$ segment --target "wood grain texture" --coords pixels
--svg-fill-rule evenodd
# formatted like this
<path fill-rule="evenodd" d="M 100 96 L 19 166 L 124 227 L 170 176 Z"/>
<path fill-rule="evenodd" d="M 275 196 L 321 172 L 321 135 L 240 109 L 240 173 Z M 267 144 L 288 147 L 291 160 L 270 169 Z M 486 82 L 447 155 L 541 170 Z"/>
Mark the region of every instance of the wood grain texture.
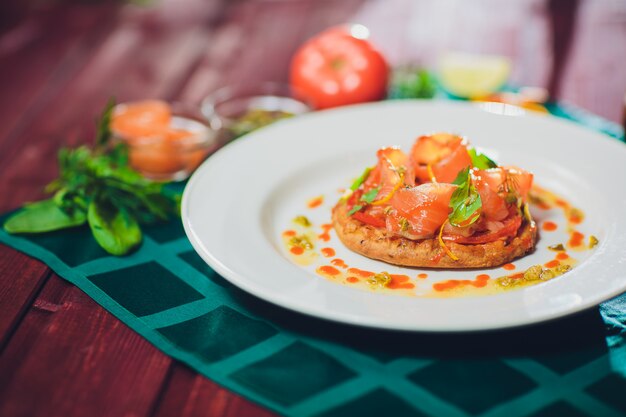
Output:
<path fill-rule="evenodd" d="M 159 391 L 171 360 L 102 308 L 81 291 L 55 275 L 48 282 L 13 336 L 0 361 L 0 416 L 101 416 L 146 415 Z"/>
<path fill-rule="evenodd" d="M 171 373 L 166 383 L 160 400 L 155 408 L 154 417 L 167 417 L 175 415 L 179 417 L 202 417 L 207 416 L 240 417 L 248 416 L 261 417 L 267 417 L 274 416 L 274 414 L 232 393 L 200 375 L 191 369 L 180 363 L 173 363 Z"/>
<path fill-rule="evenodd" d="M 27 256 L 3 245 L 0 245 L 0 275 L 2 279 L 2 285 L 0 285 L 0 326 L 0 353 L 2 352 L 14 330 L 28 309 L 50 273 L 49 268 L 42 264 L 33 260 Z"/>

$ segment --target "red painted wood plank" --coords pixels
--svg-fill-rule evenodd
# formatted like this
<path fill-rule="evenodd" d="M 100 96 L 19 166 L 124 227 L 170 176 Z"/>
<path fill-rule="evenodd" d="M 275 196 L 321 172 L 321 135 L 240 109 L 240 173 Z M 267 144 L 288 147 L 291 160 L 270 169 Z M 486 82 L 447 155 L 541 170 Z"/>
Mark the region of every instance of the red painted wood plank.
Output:
<path fill-rule="evenodd" d="M 175 415 L 179 417 L 199 417 L 206 416 L 239 417 L 245 416 L 266 417 L 275 416 L 275 414 L 230 392 L 185 366 L 177 363 L 173 365 L 172 373 L 168 379 L 165 389 L 152 417 L 167 417 Z"/>
<path fill-rule="evenodd" d="M 15 333 L 0 360 L 0 416 L 118 416 L 127 415 L 140 416 L 147 415 L 166 375 L 171 360 L 103 309 L 97 306 L 94 301 L 75 287 L 54 275 L 48 283 Z"/>
<path fill-rule="evenodd" d="M 28 121 L 36 114 L 45 111 L 47 102 L 69 81 L 76 68 L 98 43 L 111 25 L 120 6 L 112 3 L 88 8 L 84 6 L 72 7 L 59 7 L 37 14 L 28 16 L 9 31 L 0 36 L 0 89 L 3 93 L 0 97 L 0 113 L 4 122 L 0 125 L 0 138 L 3 138 L 0 146 L 4 147 L 14 138 L 28 125 Z"/>
<path fill-rule="evenodd" d="M 6 344 L 10 335 L 37 294 L 49 273 L 49 269 L 44 265 L 33 260 L 27 256 L 0 244 L 0 274 L 4 283 L 0 287 L 0 330 L 0 353 Z"/>
<path fill-rule="evenodd" d="M 305 40 L 328 27 L 346 22 L 365 0 L 303 0 L 291 2 L 243 2 L 232 10 L 214 35 L 205 55 L 198 67 L 190 77 L 181 94 L 181 100 L 197 104 L 207 95 L 218 88 L 234 84 L 253 84 L 262 81 L 287 82 L 290 58 L 297 48 Z"/>

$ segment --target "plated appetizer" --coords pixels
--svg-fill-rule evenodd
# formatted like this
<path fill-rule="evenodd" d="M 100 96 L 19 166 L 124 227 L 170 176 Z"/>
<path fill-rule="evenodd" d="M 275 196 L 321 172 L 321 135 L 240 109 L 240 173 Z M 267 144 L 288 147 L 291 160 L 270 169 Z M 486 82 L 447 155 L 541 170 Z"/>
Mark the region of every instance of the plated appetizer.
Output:
<path fill-rule="evenodd" d="M 533 174 L 517 167 L 501 166 L 469 145 L 465 138 L 447 132 L 418 137 L 408 155 L 397 147 L 382 148 L 377 153 L 378 160 L 375 166 L 366 169 L 350 188 L 349 194 L 341 198 L 332 211 L 332 225 L 343 244 L 353 251 L 371 258 L 402 266 L 440 268 L 479 268 L 500 266 L 533 251 L 537 238 L 537 229 L 528 209 L 528 195 L 533 183 Z"/>

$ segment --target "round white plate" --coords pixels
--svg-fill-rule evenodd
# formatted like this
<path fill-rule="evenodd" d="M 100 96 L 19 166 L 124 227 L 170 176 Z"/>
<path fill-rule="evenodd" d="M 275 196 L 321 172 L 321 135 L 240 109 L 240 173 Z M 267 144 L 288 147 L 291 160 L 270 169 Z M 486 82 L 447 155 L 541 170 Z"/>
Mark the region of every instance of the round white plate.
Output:
<path fill-rule="evenodd" d="M 466 102 L 410 101 L 389 101 L 313 113 L 277 123 L 238 140 L 218 152 L 204 163 L 191 178 L 183 195 L 182 216 L 185 230 L 195 249 L 210 266 L 235 285 L 265 300 L 302 313 L 351 324 L 391 329 L 435 331 L 464 331 L 510 327 L 542 321 L 570 314 L 597 304 L 626 290 L 626 145 L 567 121 L 544 115 L 528 114 L 514 107 L 495 104 L 479 105 Z M 598 236 L 600 243 L 594 250 L 576 255 L 580 262 L 570 273 L 538 285 L 495 295 L 451 298 L 406 297 L 360 290 L 329 281 L 315 274 L 315 266 L 303 267 L 293 263 L 281 240 L 281 232 L 288 228 L 294 215 L 305 214 L 317 223 L 329 221 L 331 208 L 339 197 L 337 187 L 347 187 L 362 170 L 375 162 L 375 151 L 381 146 L 398 145 L 407 151 L 417 135 L 436 131 L 448 131 L 463 134 L 503 165 L 517 165 L 534 172 L 536 183 L 557 193 L 585 212 L 586 217 L 580 231 Z M 348 265 L 372 270 L 402 273 L 403 269 L 365 258 L 346 250 L 331 232 L 333 246 Z M 515 262 L 519 269 L 548 261 L 545 246 L 566 238 L 544 233 L 536 252 Z M 451 277 L 452 271 L 429 271 L 429 279 L 418 287 Z M 318 195 L 325 195 L 325 205 L 314 210 L 306 208 L 306 200 Z M 473 278 L 480 270 L 453 273 Z M 540 215 L 539 222 L 552 217 L 549 211 Z M 486 270 L 494 278 L 500 271 Z M 418 270 L 407 269 L 409 275 L 415 276 Z"/>

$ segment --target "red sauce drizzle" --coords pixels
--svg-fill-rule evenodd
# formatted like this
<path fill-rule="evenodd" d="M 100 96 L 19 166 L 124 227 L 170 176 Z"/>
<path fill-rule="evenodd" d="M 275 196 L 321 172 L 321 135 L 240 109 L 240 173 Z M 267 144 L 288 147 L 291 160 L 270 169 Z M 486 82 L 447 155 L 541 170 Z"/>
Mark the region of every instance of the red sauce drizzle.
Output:
<path fill-rule="evenodd" d="M 509 278 L 514 279 L 520 279 L 524 277 L 524 273 L 516 273 L 518 274 L 513 274 L 509 276 Z"/>
<path fill-rule="evenodd" d="M 444 291 L 452 289 L 459 287 L 467 286 L 471 286 L 479 288 L 486 286 L 487 282 L 490 278 L 488 274 L 481 274 L 477 276 L 475 280 L 457 280 L 453 279 L 434 284 L 433 289 L 437 291 Z"/>
<path fill-rule="evenodd" d="M 561 252 L 556 255 L 556 259 L 563 260 L 565 260 L 569 258 L 569 255 L 567 253 Z"/>
<path fill-rule="evenodd" d="M 566 201 L 559 199 L 558 198 L 555 202 L 558 206 L 563 207 L 567 207 L 569 205 Z"/>
<path fill-rule="evenodd" d="M 569 245 L 573 247 L 580 246 L 582 243 L 584 239 L 584 234 L 581 233 L 577 231 L 574 231 L 570 239 L 569 244 Z"/>
<path fill-rule="evenodd" d="M 340 271 L 335 268 L 331 266 L 325 265 L 326 266 L 322 266 L 317 269 L 317 272 L 323 275 L 334 276 L 332 277 L 339 275 Z"/>
<path fill-rule="evenodd" d="M 569 221 L 574 224 L 579 224 L 581 223 L 583 219 L 580 217 L 575 215 L 571 215 L 573 216 L 570 216 Z"/>
<path fill-rule="evenodd" d="M 557 224 L 553 222 L 549 221 L 547 221 L 543 223 L 542 228 L 545 231 L 553 231 L 557 229 Z"/>
<path fill-rule="evenodd" d="M 287 230 L 283 232 L 283 236 L 286 237 L 292 237 L 296 235 L 296 232 L 293 230 Z"/>
<path fill-rule="evenodd" d="M 323 248 L 321 249 L 321 253 L 326 257 L 331 257 L 335 256 L 335 251 L 333 248 L 327 247 L 328 248 Z"/>
<path fill-rule="evenodd" d="M 351 276 L 347 278 L 346 281 L 350 283 L 354 283 L 359 282 L 359 278 Z"/>
<path fill-rule="evenodd" d="M 482 287 L 486 286 L 488 281 L 489 281 L 490 277 L 488 274 L 479 274 L 478 276 L 477 274 L 475 281 L 471 284 L 475 287 L 481 288 Z"/>
<path fill-rule="evenodd" d="M 300 255 L 304 253 L 304 249 L 302 247 L 298 246 L 294 246 L 290 248 L 290 252 L 295 255 Z"/>
<path fill-rule="evenodd" d="M 326 242 L 328 242 L 330 239 L 330 235 L 327 233 L 323 233 L 319 235 L 318 234 L 318 238 L 323 241 Z"/>
<path fill-rule="evenodd" d="M 460 280 L 449 280 L 443 282 L 437 283 L 433 285 L 434 290 L 439 291 L 444 291 L 450 289 L 452 289 L 462 284 Z"/>
<path fill-rule="evenodd" d="M 516 267 L 515 265 L 511 263 L 508 263 L 502 266 L 502 268 L 506 270 L 512 270 L 516 269 Z"/>
<path fill-rule="evenodd" d="M 337 259 L 339 258 L 331 260 L 331 264 L 340 267 L 344 269 L 348 268 L 348 265 L 341 259 Z"/>
<path fill-rule="evenodd" d="M 325 242 L 328 242 L 330 239 L 329 231 L 333 228 L 333 225 L 331 224 L 322 224 L 321 227 L 323 231 L 323 233 L 318 236 L 318 238 Z"/>
<path fill-rule="evenodd" d="M 425 273 L 421 273 L 416 276 L 420 279 L 426 279 L 428 276 L 429 275 Z"/>
<path fill-rule="evenodd" d="M 324 197 L 323 196 L 319 196 L 312 199 L 307 202 L 307 206 L 310 208 L 314 208 L 318 207 L 323 203 L 324 199 Z"/>
<path fill-rule="evenodd" d="M 553 268 L 560 265 L 560 264 L 559 260 L 555 260 L 557 259 L 550 261 L 543 265 L 548 268 Z"/>
<path fill-rule="evenodd" d="M 388 288 L 393 289 L 411 289 L 416 288 L 414 284 L 410 282 L 410 277 L 406 275 L 397 275 L 391 274 L 391 281 L 388 286 Z"/>
<path fill-rule="evenodd" d="M 372 276 L 376 274 L 373 272 L 363 270 L 356 268 L 351 268 L 347 270 L 350 273 L 358 276 L 363 278 L 367 278 Z"/>

